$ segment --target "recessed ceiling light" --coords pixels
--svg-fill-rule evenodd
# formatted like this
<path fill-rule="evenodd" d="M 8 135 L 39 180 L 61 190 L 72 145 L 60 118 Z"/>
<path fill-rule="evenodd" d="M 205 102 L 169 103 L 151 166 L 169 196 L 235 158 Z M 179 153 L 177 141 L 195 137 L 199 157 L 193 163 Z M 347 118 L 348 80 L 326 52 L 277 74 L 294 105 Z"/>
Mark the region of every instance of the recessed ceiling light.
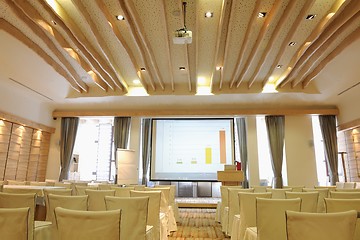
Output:
<path fill-rule="evenodd" d="M 146 71 L 147 70 L 143 67 L 139 69 L 142 71 Z"/>
<path fill-rule="evenodd" d="M 205 15 L 206 18 L 210 18 L 213 17 L 213 12 L 206 12 Z"/>
<path fill-rule="evenodd" d="M 53 20 L 51 21 L 53 25 L 57 25 L 57 23 Z"/>
<path fill-rule="evenodd" d="M 134 81 L 133 79 L 133 83 L 136 85 L 139 85 L 141 83 L 140 80 L 136 79 Z"/>
<path fill-rule="evenodd" d="M 315 18 L 316 16 L 316 14 L 309 14 L 306 18 L 307 20 L 311 20 Z"/>
<path fill-rule="evenodd" d="M 218 71 L 222 69 L 222 66 L 217 66 L 216 69 Z"/>
<path fill-rule="evenodd" d="M 289 46 L 295 46 L 296 44 L 296 42 L 291 42 L 290 41 Z"/>
<path fill-rule="evenodd" d="M 275 67 L 279 69 L 283 67 L 284 66 L 280 64 Z"/>
<path fill-rule="evenodd" d="M 116 19 L 120 21 L 125 20 L 124 16 L 122 15 L 118 15 L 117 14 Z"/>
<path fill-rule="evenodd" d="M 265 18 L 265 17 L 267 13 L 268 12 L 259 12 L 258 14 L 258 18 Z"/>
<path fill-rule="evenodd" d="M 180 68 L 178 69 L 183 71 L 187 68 L 183 67 L 179 67 Z"/>

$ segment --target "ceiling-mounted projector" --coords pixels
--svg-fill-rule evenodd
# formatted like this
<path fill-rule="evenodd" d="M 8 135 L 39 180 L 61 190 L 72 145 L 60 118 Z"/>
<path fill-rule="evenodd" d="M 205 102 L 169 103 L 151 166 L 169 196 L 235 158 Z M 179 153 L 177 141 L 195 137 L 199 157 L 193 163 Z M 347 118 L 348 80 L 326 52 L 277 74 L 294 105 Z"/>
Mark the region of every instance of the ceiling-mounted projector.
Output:
<path fill-rule="evenodd" d="M 174 32 L 173 43 L 176 44 L 190 44 L 192 41 L 192 32 L 188 30 L 184 29 L 179 29 Z"/>
<path fill-rule="evenodd" d="M 173 42 L 175 44 L 190 44 L 192 41 L 192 32 L 188 30 L 187 31 L 186 24 L 186 2 L 183 2 L 183 12 L 184 16 L 183 17 L 184 23 L 184 27 L 175 31 L 174 33 Z"/>

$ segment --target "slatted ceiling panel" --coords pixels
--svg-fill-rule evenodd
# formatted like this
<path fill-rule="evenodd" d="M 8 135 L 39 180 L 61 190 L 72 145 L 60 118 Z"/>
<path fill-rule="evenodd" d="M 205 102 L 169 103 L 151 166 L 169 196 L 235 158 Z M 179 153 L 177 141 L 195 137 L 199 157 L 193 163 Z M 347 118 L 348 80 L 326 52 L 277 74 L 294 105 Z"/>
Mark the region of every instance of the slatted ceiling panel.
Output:
<path fill-rule="evenodd" d="M 31 146 L 29 162 L 27 173 L 27 181 L 36 181 L 36 180 L 38 165 L 40 157 L 40 152 L 41 140 L 39 135 L 37 131 L 34 131 L 32 135 L 32 139 Z"/>
<path fill-rule="evenodd" d="M 0 120 L 0 179 L 4 179 L 5 170 L 6 162 L 10 140 L 11 133 L 12 123 L 6 121 Z"/>
<path fill-rule="evenodd" d="M 19 159 L 22 140 L 22 135 L 24 130 L 25 130 L 23 126 L 17 124 L 13 124 L 10 140 L 9 150 L 6 163 L 5 179 L 11 179 L 15 180 L 16 179 L 16 175 L 17 167 Z"/>
<path fill-rule="evenodd" d="M 46 175 L 46 171 L 49 153 L 50 144 L 50 140 L 51 134 L 46 132 L 42 132 L 41 135 L 41 141 L 40 154 L 37 172 L 36 181 L 45 181 Z"/>
<path fill-rule="evenodd" d="M 24 129 L 22 133 L 20 151 L 17 168 L 16 175 L 16 180 L 22 180 L 20 181 L 26 180 L 27 170 L 29 161 L 31 141 L 32 139 L 33 130 L 32 128 L 24 127 Z"/>

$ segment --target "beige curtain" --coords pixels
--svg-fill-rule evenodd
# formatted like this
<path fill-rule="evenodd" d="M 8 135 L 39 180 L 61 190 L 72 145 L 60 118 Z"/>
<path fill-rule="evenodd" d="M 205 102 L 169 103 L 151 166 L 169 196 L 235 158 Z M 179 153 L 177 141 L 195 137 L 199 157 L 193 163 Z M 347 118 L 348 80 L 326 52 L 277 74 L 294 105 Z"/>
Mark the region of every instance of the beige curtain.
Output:
<path fill-rule="evenodd" d="M 148 118 L 144 118 L 146 119 L 142 119 L 142 138 L 141 136 L 142 142 L 142 163 L 143 171 L 142 180 L 142 184 L 147 184 L 148 179 L 147 177 L 149 169 L 150 162 L 151 148 L 151 137 L 152 119 Z"/>
<path fill-rule="evenodd" d="M 238 141 L 240 152 L 241 165 L 244 175 L 244 179 L 242 183 L 244 189 L 245 188 L 249 188 L 249 184 L 247 176 L 248 155 L 247 148 L 247 134 L 246 119 L 244 118 L 236 118 L 237 131 L 238 137 L 239 143 Z"/>
<path fill-rule="evenodd" d="M 79 122 L 79 118 L 75 117 L 68 117 L 64 118 L 61 118 L 61 128 L 60 149 L 60 164 L 61 170 L 60 172 L 59 181 L 61 181 L 65 179 L 68 179 L 69 172 L 69 168 L 73 152 L 76 136 Z"/>
<path fill-rule="evenodd" d="M 282 188 L 283 184 L 282 175 L 283 151 L 284 151 L 284 138 L 285 116 L 266 116 L 265 118 L 267 129 L 269 143 L 270 149 L 270 153 L 273 171 L 274 172 L 273 185 L 274 188 Z"/>
<path fill-rule="evenodd" d="M 114 117 L 114 151 L 115 161 L 116 171 L 115 178 L 115 182 L 117 182 L 118 164 L 116 157 L 116 152 L 118 148 L 127 149 L 128 149 L 129 143 L 130 130 L 131 122 L 131 117 Z"/>
<path fill-rule="evenodd" d="M 331 185 L 335 185 L 339 180 L 338 173 L 338 153 L 337 138 L 336 121 L 336 117 L 333 115 L 320 115 L 319 118 L 320 126 L 323 138 L 325 152 L 326 162 L 328 166 L 330 178 L 330 181 Z"/>

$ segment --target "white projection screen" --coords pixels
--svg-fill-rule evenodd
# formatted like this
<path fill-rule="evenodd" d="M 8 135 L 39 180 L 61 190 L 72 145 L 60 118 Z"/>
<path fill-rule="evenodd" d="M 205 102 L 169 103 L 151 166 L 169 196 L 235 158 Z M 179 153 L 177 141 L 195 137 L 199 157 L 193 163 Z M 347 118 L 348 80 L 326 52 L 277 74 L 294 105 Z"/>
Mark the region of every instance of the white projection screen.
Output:
<path fill-rule="evenodd" d="M 224 165 L 233 164 L 234 160 L 234 121 L 232 118 L 212 119 L 204 119 L 200 118 L 192 119 L 152 119 L 152 134 L 151 139 L 152 143 L 150 173 L 150 179 L 153 181 L 217 181 L 217 171 L 224 171 Z"/>

